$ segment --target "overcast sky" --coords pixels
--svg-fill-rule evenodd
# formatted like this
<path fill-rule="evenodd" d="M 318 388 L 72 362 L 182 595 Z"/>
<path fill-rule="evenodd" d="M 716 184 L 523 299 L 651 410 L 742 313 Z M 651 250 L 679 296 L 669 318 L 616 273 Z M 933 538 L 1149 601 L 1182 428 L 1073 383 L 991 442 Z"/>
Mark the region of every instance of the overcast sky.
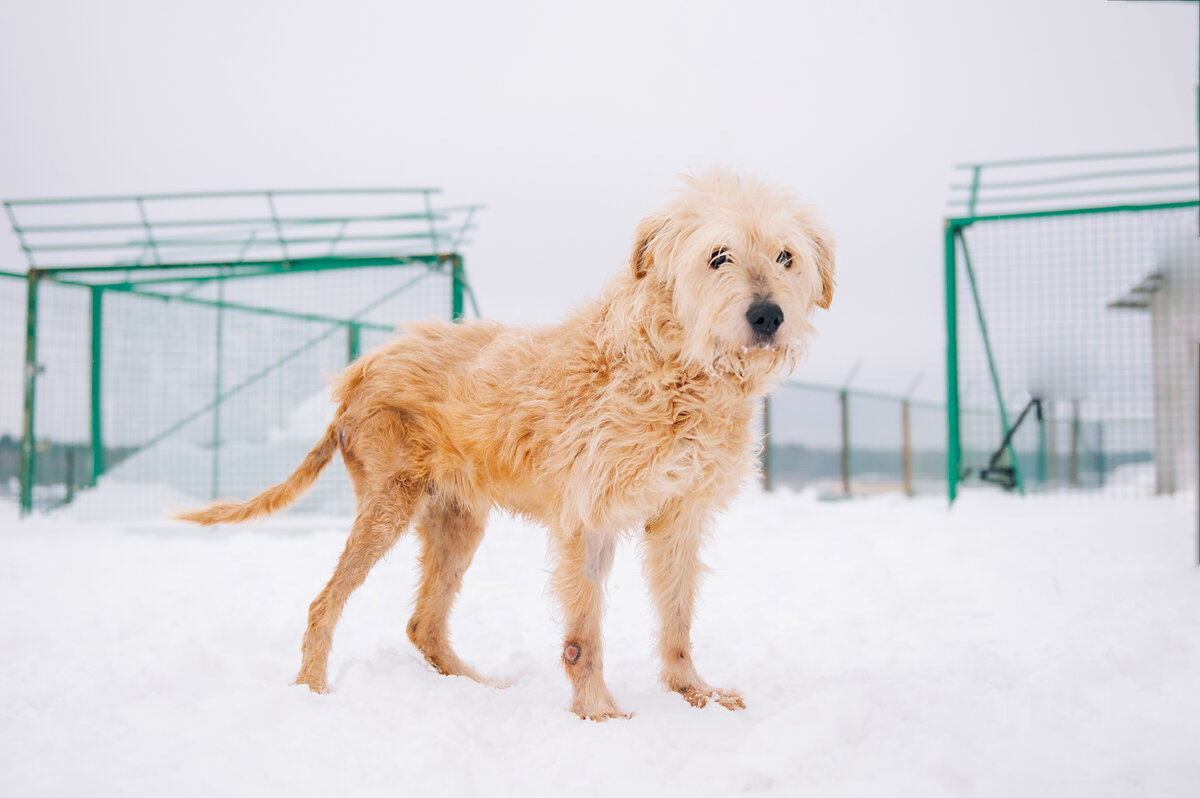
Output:
<path fill-rule="evenodd" d="M 1078 0 L 626 3 L 257 2 L 0 2 L 0 197 L 245 188 L 436 185 L 450 203 L 487 203 L 465 257 L 484 314 L 514 323 L 555 321 L 624 264 L 637 220 L 664 200 L 678 173 L 722 163 L 787 186 L 820 209 L 839 239 L 839 293 L 818 320 L 820 337 L 797 378 L 836 383 L 861 359 L 855 385 L 899 392 L 924 371 L 919 394 L 940 397 L 943 363 L 941 228 L 954 163 L 1025 156 L 1181 146 L 1196 143 L 1197 3 Z M 22 270 L 25 263 L 11 235 L 0 236 L 0 269 Z"/>

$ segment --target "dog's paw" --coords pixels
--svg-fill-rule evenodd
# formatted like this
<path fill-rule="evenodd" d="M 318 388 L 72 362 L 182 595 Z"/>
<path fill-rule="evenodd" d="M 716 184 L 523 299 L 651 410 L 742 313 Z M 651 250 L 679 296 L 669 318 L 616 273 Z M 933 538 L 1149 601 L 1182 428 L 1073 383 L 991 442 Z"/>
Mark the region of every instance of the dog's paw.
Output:
<path fill-rule="evenodd" d="M 698 708 L 704 708 L 710 700 L 731 711 L 746 708 L 743 697 L 737 690 L 711 688 L 707 685 L 694 686 L 690 685 L 673 688 L 691 705 Z"/>
<path fill-rule="evenodd" d="M 326 694 L 330 692 L 324 679 L 319 677 L 308 676 L 302 673 L 295 678 L 294 685 L 303 685 L 309 688 L 310 691 L 315 694 Z"/>
<path fill-rule="evenodd" d="M 631 713 L 621 712 L 611 700 L 607 701 L 597 701 L 585 703 L 577 701 L 571 706 L 571 711 L 581 719 L 603 722 L 612 719 L 628 719 L 632 717 Z"/>

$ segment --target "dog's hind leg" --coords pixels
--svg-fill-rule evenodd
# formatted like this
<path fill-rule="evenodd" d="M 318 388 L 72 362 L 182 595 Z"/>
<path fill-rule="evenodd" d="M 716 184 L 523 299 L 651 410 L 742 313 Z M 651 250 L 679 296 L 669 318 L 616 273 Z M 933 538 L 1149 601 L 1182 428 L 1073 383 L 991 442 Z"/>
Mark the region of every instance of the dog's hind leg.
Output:
<path fill-rule="evenodd" d="M 731 710 L 746 708 L 741 695 L 736 690 L 712 688 L 700 678 L 692 660 L 691 627 L 698 584 L 706 569 L 698 556 L 707 520 L 706 513 L 698 508 L 687 508 L 681 504 L 671 504 L 647 523 L 643 547 L 644 554 L 643 571 L 660 619 L 659 652 L 662 664 L 661 680 L 667 688 L 682 695 L 693 706 L 704 707 L 709 699 Z"/>
<path fill-rule="evenodd" d="M 600 721 L 618 717 L 630 717 L 617 708 L 603 679 L 602 639 L 601 628 L 604 598 L 603 591 L 612 563 L 615 544 L 615 536 L 592 533 L 574 535 L 564 538 L 556 534 L 552 536 L 557 561 L 552 579 L 554 591 L 565 613 L 567 625 L 563 650 L 563 664 L 573 688 L 572 711 L 582 718 Z"/>
<path fill-rule="evenodd" d="M 370 570 L 391 547 L 409 525 L 423 486 L 403 476 L 398 476 L 360 500 L 360 509 L 333 576 L 311 605 L 302 646 L 302 664 L 295 683 L 307 685 L 313 692 L 326 692 L 326 669 L 334 628 L 351 593 L 362 584 Z"/>
<path fill-rule="evenodd" d="M 421 578 L 414 611 L 407 628 L 408 637 L 422 653 L 429 664 L 441 674 L 464 676 L 484 684 L 500 686 L 481 677 L 462 661 L 451 648 L 448 631 L 448 618 L 465 574 L 484 535 L 486 512 L 472 511 L 451 497 L 436 493 L 427 498 L 415 524 L 423 548 L 420 556 Z"/>

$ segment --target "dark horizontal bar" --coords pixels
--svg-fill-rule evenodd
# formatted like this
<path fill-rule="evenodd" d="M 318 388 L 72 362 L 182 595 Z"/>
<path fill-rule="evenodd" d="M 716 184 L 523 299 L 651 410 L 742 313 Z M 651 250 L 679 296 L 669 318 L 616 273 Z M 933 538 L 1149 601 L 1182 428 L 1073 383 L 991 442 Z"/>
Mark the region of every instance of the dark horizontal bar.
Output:
<path fill-rule="evenodd" d="M 190 296 L 148 291 L 133 286 L 119 285 L 103 286 L 104 290 L 111 290 L 129 295 L 149 298 L 168 302 L 175 301 L 183 303 L 284 318 L 294 320 L 350 326 L 355 325 L 365 328 L 382 331 L 393 331 L 395 327 L 370 322 L 356 321 L 314 314 L 303 313 L 221 300 L 211 300 Z"/>
<path fill-rule="evenodd" d="M 1200 165 L 1190 163 L 1189 165 L 1136 170 L 1118 170 L 1071 175 L 1057 176 L 1048 178 L 1014 181 L 981 182 L 977 187 L 967 184 L 956 184 L 951 186 L 952 190 L 970 191 L 974 189 L 980 192 L 992 189 L 1002 189 L 1056 184 L 1101 179 L 1116 178 L 1158 174 L 1176 174 L 1180 173 L 1195 174 Z"/>
<path fill-rule="evenodd" d="M 29 198 L 5 200 L 4 204 L 8 206 L 131 202 L 165 200 L 206 199 L 236 197 L 301 196 L 413 194 L 421 194 L 425 195 L 441 193 L 441 188 L 360 188 L 356 189 L 294 189 L 225 191 L 190 193 L 171 193 L 53 198 Z"/>
<path fill-rule="evenodd" d="M 839 394 L 844 391 L 852 398 L 862 398 L 878 400 L 883 400 L 900 404 L 906 401 L 913 407 L 922 407 L 930 409 L 944 409 L 944 404 L 921 400 L 908 399 L 901 395 L 856 388 L 843 388 L 833 385 L 792 380 L 783 383 L 782 388 L 798 389 L 831 394 Z"/>
<path fill-rule="evenodd" d="M 1163 192 L 1188 191 L 1197 192 L 1200 188 L 1194 183 L 1128 188 L 1117 188 L 1091 191 L 1057 192 L 1016 196 L 994 197 L 978 197 L 974 205 L 1020 202 L 1034 202 L 1046 200 L 1057 200 L 1090 197 Z M 949 205 L 960 206 L 971 206 L 971 201 L 967 199 L 957 199 L 950 201 Z"/>
<path fill-rule="evenodd" d="M 452 253 L 351 255 L 330 257 L 262 260 L 258 261 L 218 261 L 151 264 L 118 264 L 51 266 L 40 267 L 29 270 L 44 276 L 93 272 L 116 271 L 149 271 L 169 269 L 218 269 L 237 270 L 267 269 L 269 273 L 327 269 L 401 265 L 414 262 L 432 264 L 452 261 L 456 256 Z"/>
<path fill-rule="evenodd" d="M 433 237 L 430 231 L 385 235 L 347 235 L 339 238 L 328 236 L 301 238 L 285 238 L 187 239 L 137 239 L 126 242 L 106 242 L 67 244 L 27 244 L 27 252 L 48 252 L 89 251 L 155 248 L 164 249 L 186 249 L 208 247 L 250 247 L 325 244 L 360 241 L 382 241 L 428 239 Z M 435 232 L 438 238 L 451 239 L 462 227 L 452 231 L 440 230 Z"/>
<path fill-rule="evenodd" d="M 950 217 L 944 220 L 946 225 L 952 227 L 965 227 L 979 221 L 998 221 L 1027 218 L 1050 217 L 1104 213 L 1152 211 L 1196 207 L 1200 207 L 1200 200 L 1189 200 L 1172 202 L 1148 204 L 1129 204 L 1067 209 L 1059 209 L 998 214 L 979 215 L 967 217 Z"/>
<path fill-rule="evenodd" d="M 1019 159 L 985 162 L 970 164 L 956 164 L 954 168 L 959 169 L 973 169 L 977 167 L 1003 167 L 1097 160 L 1108 160 L 1157 157 L 1196 153 L 1197 147 L 1180 147 L 1155 150 L 1115 153 L 1105 153 L 1041 157 L 1037 158 Z"/>

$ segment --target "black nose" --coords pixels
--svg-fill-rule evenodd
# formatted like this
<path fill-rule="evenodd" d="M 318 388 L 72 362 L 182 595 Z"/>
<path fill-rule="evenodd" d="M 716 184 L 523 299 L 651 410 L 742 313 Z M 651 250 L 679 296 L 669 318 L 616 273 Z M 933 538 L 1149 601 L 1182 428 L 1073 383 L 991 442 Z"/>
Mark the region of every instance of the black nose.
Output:
<path fill-rule="evenodd" d="M 753 303 L 747 312 L 746 317 L 753 331 L 757 334 L 769 337 L 773 336 L 783 322 L 784 318 L 782 310 L 776 303 L 769 301 L 761 301 Z"/>

